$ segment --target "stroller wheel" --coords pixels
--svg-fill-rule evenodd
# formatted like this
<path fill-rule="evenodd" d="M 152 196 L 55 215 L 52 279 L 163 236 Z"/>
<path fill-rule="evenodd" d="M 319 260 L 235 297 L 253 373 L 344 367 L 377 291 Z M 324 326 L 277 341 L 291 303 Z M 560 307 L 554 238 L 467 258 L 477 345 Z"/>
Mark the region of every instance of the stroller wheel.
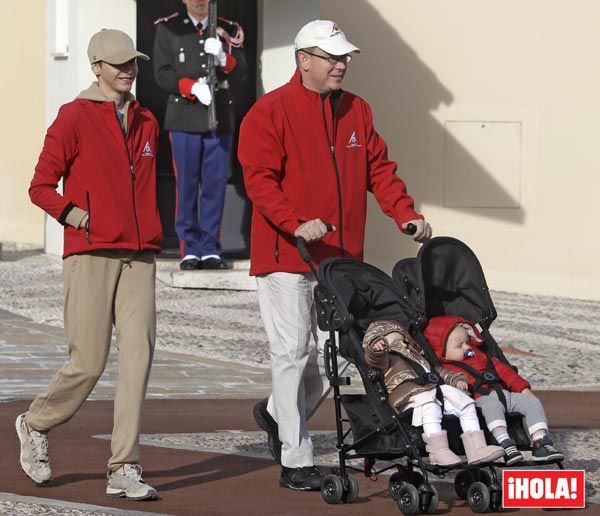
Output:
<path fill-rule="evenodd" d="M 481 469 L 477 469 L 475 473 L 476 479 L 478 481 L 484 484 L 489 488 L 492 485 L 493 481 L 492 476 L 488 469 L 482 468 Z"/>
<path fill-rule="evenodd" d="M 400 510 L 403 514 L 410 515 L 415 514 L 419 510 L 420 500 L 419 493 L 416 487 L 406 482 L 403 482 L 399 489 L 397 503 Z"/>
<path fill-rule="evenodd" d="M 434 512 L 437 508 L 438 503 L 439 499 L 437 490 L 434 485 L 430 484 L 422 484 L 418 489 L 419 494 L 420 498 L 420 509 L 423 514 L 428 514 Z"/>
<path fill-rule="evenodd" d="M 344 494 L 344 491 L 342 481 L 340 477 L 333 474 L 329 474 L 324 477 L 321 483 L 321 492 L 322 496 L 326 503 L 331 504 L 336 504 L 341 502 Z"/>
<path fill-rule="evenodd" d="M 407 482 L 418 488 L 424 483 L 424 478 L 422 474 L 418 471 L 413 471 L 411 472 L 404 471 L 402 472 L 397 472 L 391 475 L 388 484 L 388 490 L 393 499 L 397 501 L 400 487 L 403 482 Z"/>
<path fill-rule="evenodd" d="M 393 499 L 397 501 L 399 496 L 400 488 L 406 480 L 406 476 L 402 473 L 396 472 L 390 476 L 388 484 L 388 490 L 390 495 Z"/>
<path fill-rule="evenodd" d="M 483 513 L 487 512 L 490 506 L 490 493 L 488 487 L 481 482 L 475 482 L 468 488 L 467 495 L 467 502 L 472 511 L 476 513 Z"/>
<path fill-rule="evenodd" d="M 358 498 L 359 488 L 357 478 L 352 475 L 347 475 L 348 485 L 348 489 L 344 497 L 344 501 L 347 503 L 353 503 Z"/>
<path fill-rule="evenodd" d="M 469 470 L 462 470 L 455 476 L 454 486 L 456 494 L 458 498 L 463 500 L 467 498 L 467 492 L 469 488 L 476 480 L 475 475 Z"/>

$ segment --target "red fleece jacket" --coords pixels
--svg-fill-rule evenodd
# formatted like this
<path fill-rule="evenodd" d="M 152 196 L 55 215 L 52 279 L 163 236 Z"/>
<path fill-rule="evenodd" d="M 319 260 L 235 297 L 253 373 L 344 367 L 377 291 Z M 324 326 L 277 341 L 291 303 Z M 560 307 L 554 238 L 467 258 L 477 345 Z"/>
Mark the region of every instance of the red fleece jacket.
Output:
<path fill-rule="evenodd" d="M 161 250 L 162 231 L 156 198 L 156 178 L 155 167 L 158 124 L 151 112 L 140 107 L 135 100 L 130 100 L 127 116 L 127 132 L 123 134 L 115 109 L 115 104 L 104 97 L 97 86 L 93 85 L 75 100 L 62 106 L 56 119 L 48 130 L 29 190 L 31 201 L 64 225 L 64 256 L 100 249 L 140 249 Z M 65 224 L 66 217 L 74 205 L 89 213 L 89 230 L 76 228 Z M 56 191 L 60 178 L 64 179 L 62 195 Z"/>
<path fill-rule="evenodd" d="M 498 376 L 504 383 L 510 392 L 520 392 L 526 388 L 530 388 L 530 384 L 520 376 L 508 365 L 496 358 L 489 357 L 479 347 L 484 342 L 478 329 L 474 324 L 458 316 L 438 316 L 430 319 L 424 331 L 424 335 L 435 353 L 441 360 L 443 366 L 453 371 L 464 373 L 467 377 L 467 382 L 470 388 L 477 382 L 476 378 L 467 371 L 450 363 L 444 358 L 448 336 L 457 325 L 467 324 L 471 327 L 476 338 L 471 338 L 469 344 L 476 355 L 461 362 L 481 373 L 487 372 L 487 358 L 492 361 Z M 482 394 L 474 392 L 473 397 L 478 398 Z M 490 388 L 488 384 L 484 382 L 481 386 Z"/>
<path fill-rule="evenodd" d="M 367 191 L 374 194 L 382 210 L 400 226 L 410 220 L 424 218 L 415 212 L 413 199 L 407 194 L 405 184 L 396 174 L 397 165 L 388 159 L 386 142 L 374 130 L 371 108 L 362 98 L 344 91 L 334 114 L 329 100 L 303 86 L 298 70 L 290 82 L 259 99 L 245 117 L 241 125 L 238 152 L 243 171 L 247 193 L 253 204 L 251 239 L 251 274 L 257 275 L 276 271 L 291 272 L 306 272 L 310 269 L 302 260 L 295 246 L 294 232 L 302 222 L 317 218 L 336 227 L 336 231 L 308 247 L 316 264 L 326 257 L 343 256 L 362 260 L 366 219 Z"/>

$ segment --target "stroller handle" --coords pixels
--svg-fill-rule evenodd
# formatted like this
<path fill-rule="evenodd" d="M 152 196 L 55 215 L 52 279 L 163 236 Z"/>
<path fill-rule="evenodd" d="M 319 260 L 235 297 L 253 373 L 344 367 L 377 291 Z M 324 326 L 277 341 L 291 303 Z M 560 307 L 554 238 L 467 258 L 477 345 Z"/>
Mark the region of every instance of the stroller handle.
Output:
<path fill-rule="evenodd" d="M 312 273 L 316 276 L 316 271 L 312 263 L 312 259 L 307 249 L 306 244 L 306 240 L 302 237 L 298 237 L 296 242 L 296 246 L 298 250 L 303 261 L 308 264 L 310 268 Z M 325 223 L 326 228 L 328 233 L 329 232 L 333 231 L 333 227 L 330 223 Z"/>
<path fill-rule="evenodd" d="M 415 234 L 417 230 L 417 226 L 414 224 L 409 222 L 403 232 L 408 235 L 413 235 Z"/>

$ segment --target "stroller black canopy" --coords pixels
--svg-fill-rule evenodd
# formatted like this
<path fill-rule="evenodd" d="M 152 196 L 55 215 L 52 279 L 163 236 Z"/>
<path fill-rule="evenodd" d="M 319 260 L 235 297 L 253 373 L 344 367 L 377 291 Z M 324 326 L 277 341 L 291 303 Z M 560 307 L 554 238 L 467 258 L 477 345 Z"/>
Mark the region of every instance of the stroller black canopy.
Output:
<path fill-rule="evenodd" d="M 390 277 L 382 271 L 366 263 L 344 258 L 330 258 L 321 262 L 317 273 L 319 285 L 315 288 L 319 323 L 321 330 L 344 330 L 353 326 L 365 331 L 373 320 L 393 319 L 408 327 L 411 307 L 406 297 Z"/>
<path fill-rule="evenodd" d="M 436 237 L 423 244 L 416 258 L 409 258 L 400 261 L 394 266 L 392 276 L 404 296 L 408 298 L 412 307 L 410 323 L 421 329 L 430 317 L 442 315 L 458 315 L 480 324 L 485 328 L 489 328 L 497 315 L 495 308 L 491 299 L 483 271 L 478 259 L 471 249 L 461 241 L 448 237 Z"/>

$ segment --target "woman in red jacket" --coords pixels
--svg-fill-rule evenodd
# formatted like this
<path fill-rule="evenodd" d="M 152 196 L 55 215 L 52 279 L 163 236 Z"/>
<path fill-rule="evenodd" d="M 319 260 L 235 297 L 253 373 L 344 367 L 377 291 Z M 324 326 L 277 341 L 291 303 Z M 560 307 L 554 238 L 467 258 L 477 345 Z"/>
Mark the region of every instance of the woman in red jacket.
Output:
<path fill-rule="evenodd" d="M 532 460 L 537 461 L 563 460 L 564 456 L 555 449 L 548 435 L 548 424 L 543 407 L 539 399 L 531 392 L 529 383 L 524 379 L 509 365 L 483 352 L 481 346 L 484 342 L 480 332 L 473 323 L 456 316 L 441 316 L 431 318 L 425 330 L 424 334 L 437 356 L 441 359 L 443 366 L 451 370 L 466 373 L 470 391 L 476 400 L 477 405 L 481 410 L 489 430 L 505 451 L 505 460 L 508 466 L 523 460 L 523 456 L 518 450 L 515 443 L 508 435 L 505 412 L 514 412 L 524 415 L 525 425 L 533 442 L 532 453 Z"/>
<path fill-rule="evenodd" d="M 113 325 L 116 331 L 119 354 L 119 371 L 114 404 L 114 422 L 106 495 L 138 500 L 157 498 L 157 491 L 142 480 L 139 463 L 139 435 L 143 403 L 152 361 L 156 328 L 155 291 L 155 253 L 161 248 L 162 232 L 156 200 L 155 158 L 158 128 L 155 117 L 137 103 L 130 92 L 138 71 L 136 58 L 150 59 L 134 49 L 132 38 L 119 30 L 102 30 L 90 38 L 88 57 L 97 80 L 75 100 L 62 106 L 55 121 L 49 127 L 29 191 L 32 201 L 64 226 L 64 325 L 70 359 L 55 376 L 47 390 L 33 401 L 28 411 L 17 418 L 16 429 L 20 444 L 20 464 L 27 475 L 39 486 L 51 479 L 47 434 L 50 430 L 69 420 L 82 405 L 104 371 L 110 348 Z M 61 178 L 63 182 L 63 194 L 55 191 Z"/>

